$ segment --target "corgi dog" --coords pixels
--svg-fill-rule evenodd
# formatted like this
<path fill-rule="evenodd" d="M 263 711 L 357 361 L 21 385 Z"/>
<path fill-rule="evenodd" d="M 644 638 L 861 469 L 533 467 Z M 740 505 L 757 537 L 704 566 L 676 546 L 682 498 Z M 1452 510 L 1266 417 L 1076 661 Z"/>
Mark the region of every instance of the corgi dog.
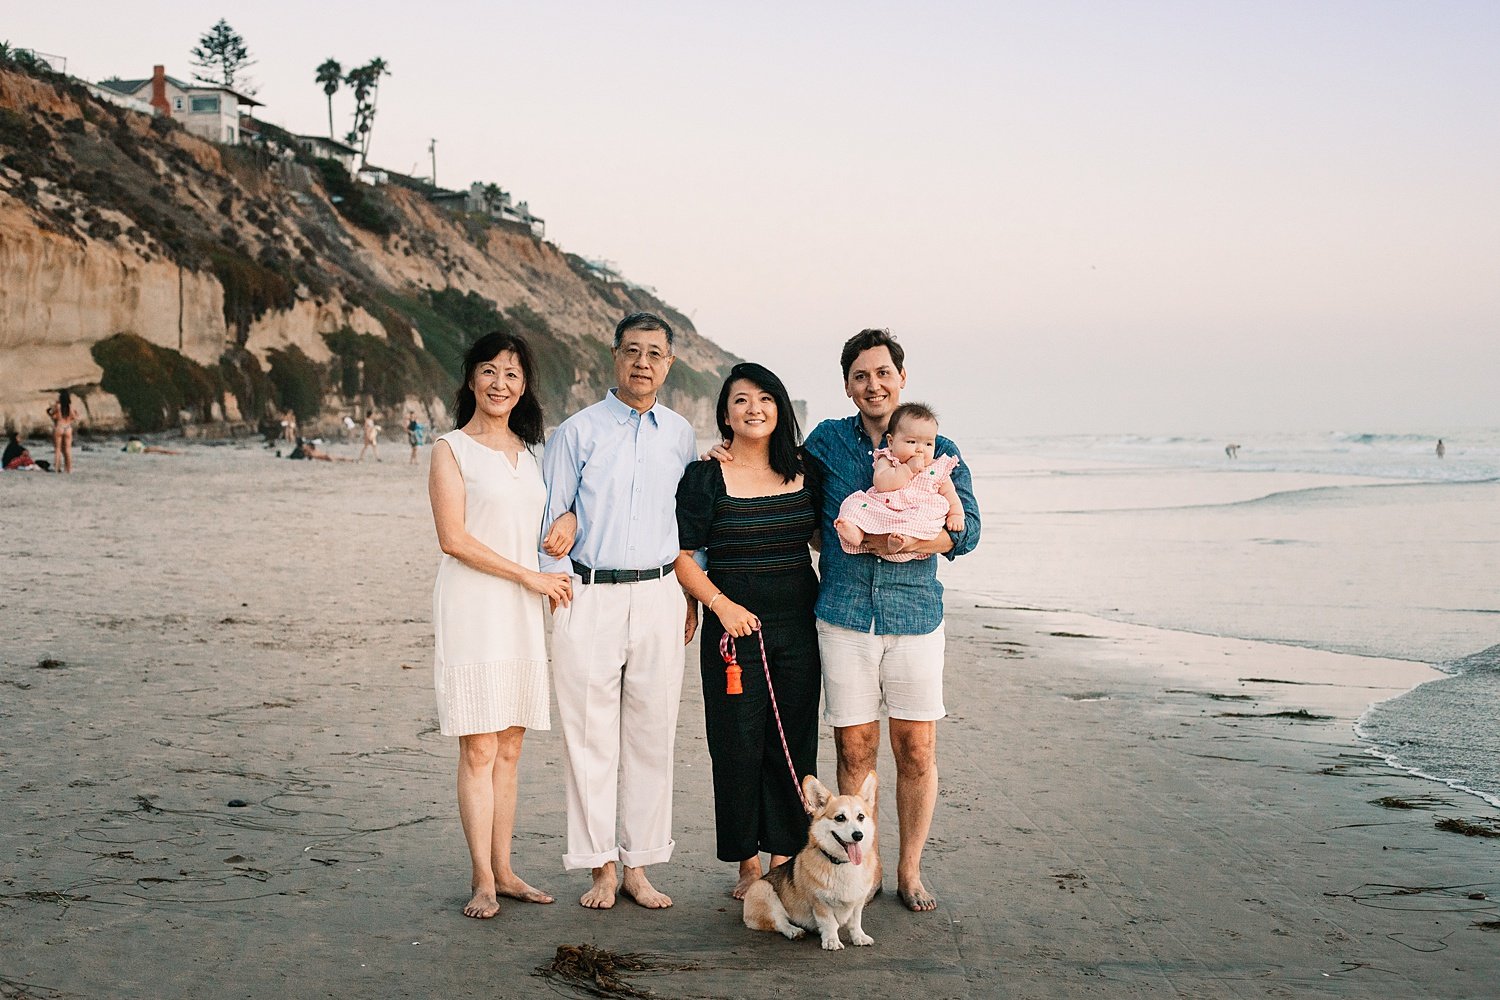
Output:
<path fill-rule="evenodd" d="M 861 947 L 875 943 L 861 928 L 862 911 L 873 887 L 874 857 L 867 849 L 874 840 L 875 818 L 872 809 L 877 785 L 876 773 L 869 772 L 857 795 L 834 796 L 813 774 L 803 779 L 803 791 L 812 813 L 807 844 L 797 854 L 752 884 L 744 898 L 743 920 L 749 929 L 780 932 L 789 939 L 801 938 L 807 930 L 818 930 L 824 950 L 842 950 L 839 929 L 847 926 L 851 943 Z"/>

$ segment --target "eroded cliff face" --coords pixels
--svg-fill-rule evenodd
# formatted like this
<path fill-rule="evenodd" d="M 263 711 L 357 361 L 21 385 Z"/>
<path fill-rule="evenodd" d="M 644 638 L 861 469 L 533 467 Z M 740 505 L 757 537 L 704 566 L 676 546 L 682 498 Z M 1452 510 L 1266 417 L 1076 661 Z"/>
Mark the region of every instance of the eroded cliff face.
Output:
<path fill-rule="evenodd" d="M 679 364 L 664 398 L 707 433 L 713 428 L 711 388 L 733 357 L 696 333 L 687 318 L 641 290 L 603 282 L 573 265 L 561 250 L 516 227 L 459 218 L 437 208 L 417 191 L 397 187 L 361 188 L 391 231 L 382 235 L 351 223 L 329 197 L 318 168 L 288 159 L 213 146 L 163 122 L 97 102 L 77 85 L 0 70 L 0 420 L 27 431 L 45 424 L 45 405 L 64 386 L 81 396 L 93 427 L 119 428 L 124 420 L 119 404 L 98 386 L 102 374 L 89 349 L 116 333 L 132 333 L 209 367 L 239 347 L 265 363 L 271 352 L 295 346 L 316 363 L 336 362 L 323 336 L 343 329 L 422 344 L 452 368 L 454 330 L 446 329 L 446 354 L 435 347 L 436 323 L 424 309 L 431 291 L 475 292 L 503 311 L 526 307 L 575 367 L 562 410 L 592 403 L 611 379 L 605 348 L 619 316 L 641 308 L 661 313 L 677 328 Z M 333 394 L 326 415 L 361 405 Z"/>

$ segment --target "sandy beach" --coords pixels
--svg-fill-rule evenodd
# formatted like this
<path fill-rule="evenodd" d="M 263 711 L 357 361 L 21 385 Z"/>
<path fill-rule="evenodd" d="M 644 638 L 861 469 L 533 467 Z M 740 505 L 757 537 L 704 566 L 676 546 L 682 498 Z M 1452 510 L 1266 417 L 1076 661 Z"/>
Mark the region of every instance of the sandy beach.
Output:
<path fill-rule="evenodd" d="M 1441 819 L 1491 827 L 1498 813 L 1481 800 L 1384 766 L 1357 742 L 1352 725 L 1368 705 L 1439 675 L 1423 665 L 1128 625 L 948 593 L 947 719 L 938 726 L 943 785 L 925 868 L 940 909 L 911 915 L 887 891 L 864 915 L 875 947 L 832 952 L 742 927 L 730 867 L 714 860 L 711 797 L 697 670 L 688 669 L 677 749 L 676 858 L 651 874 L 677 905 L 662 913 L 623 903 L 600 914 L 575 905 L 587 874 L 562 872 L 561 739 L 555 730 L 527 736 L 515 852 L 519 872 L 560 899 L 551 907 L 508 902 L 493 921 L 464 919 L 468 868 L 453 795 L 455 746 L 437 733 L 431 670 L 430 591 L 438 556 L 421 466 L 407 467 L 404 447 L 363 465 L 280 462 L 256 447 L 190 445 L 186 456 L 128 455 L 103 442 L 79 452 L 75 476 L 0 474 L 8 537 L 0 665 L 0 997 L 581 996 L 534 974 L 564 944 L 650 954 L 673 968 L 629 977 L 659 997 L 1385 997 L 1492 998 L 1500 963 L 1500 841 L 1439 829 Z M 820 773 L 832 775 L 832 735 L 824 730 Z M 894 797 L 886 796 L 880 820 L 893 831 Z M 882 838 L 886 865 L 894 871 L 894 836 Z"/>

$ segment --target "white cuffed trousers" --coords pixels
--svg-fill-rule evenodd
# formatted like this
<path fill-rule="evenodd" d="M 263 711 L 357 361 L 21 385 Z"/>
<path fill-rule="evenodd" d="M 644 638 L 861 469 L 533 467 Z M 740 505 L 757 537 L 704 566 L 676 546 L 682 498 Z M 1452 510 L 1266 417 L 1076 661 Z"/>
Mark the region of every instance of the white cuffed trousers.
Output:
<path fill-rule="evenodd" d="M 674 745 L 683 678 L 686 599 L 674 574 L 659 579 L 626 584 L 582 584 L 575 575 L 572 605 L 555 612 L 553 631 L 553 678 L 564 745 L 568 828 L 564 864 L 567 869 L 595 868 L 617 859 L 632 868 L 668 861 L 675 846 L 671 834 Z"/>

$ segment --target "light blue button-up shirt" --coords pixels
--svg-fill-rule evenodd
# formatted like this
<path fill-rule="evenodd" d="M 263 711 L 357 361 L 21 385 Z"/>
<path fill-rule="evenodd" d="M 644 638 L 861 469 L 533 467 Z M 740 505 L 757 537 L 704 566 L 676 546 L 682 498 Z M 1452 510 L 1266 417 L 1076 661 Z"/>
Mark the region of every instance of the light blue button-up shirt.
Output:
<path fill-rule="evenodd" d="M 541 534 L 563 513 L 572 509 L 578 518 L 578 530 L 570 557 L 556 558 L 540 553 L 540 566 L 543 572 L 571 572 L 573 558 L 593 569 L 644 570 L 672 564 L 679 551 L 675 493 L 686 466 L 695 459 L 696 436 L 687 419 L 658 403 L 643 414 L 619 400 L 612 388 L 604 399 L 567 419 L 546 443 L 542 464 L 548 499 Z"/>

